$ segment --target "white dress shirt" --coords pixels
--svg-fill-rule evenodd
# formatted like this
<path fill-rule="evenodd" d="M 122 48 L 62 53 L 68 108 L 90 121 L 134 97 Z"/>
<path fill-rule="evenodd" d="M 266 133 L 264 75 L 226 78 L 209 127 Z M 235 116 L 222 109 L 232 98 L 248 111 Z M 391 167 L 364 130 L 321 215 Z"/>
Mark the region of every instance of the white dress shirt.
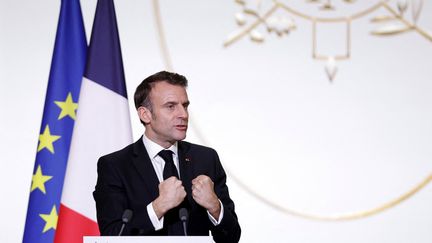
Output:
<path fill-rule="evenodd" d="M 158 144 L 152 141 L 144 134 L 142 138 L 145 147 L 147 151 L 155 171 L 158 178 L 159 182 L 163 182 L 163 171 L 165 164 L 165 160 L 158 155 L 160 151 L 165 149 L 173 151 L 173 160 L 181 180 L 182 177 L 179 170 L 178 147 L 177 142 L 173 145 L 168 148 L 164 148 Z M 147 206 L 147 211 L 151 221 L 155 229 L 155 230 L 159 230 L 163 228 L 164 216 L 159 220 L 155 212 L 151 202 Z M 221 211 L 218 220 L 217 220 L 207 211 L 210 220 L 215 226 L 219 224 L 223 217 L 224 209 L 222 204 L 219 199 L 219 202 L 221 207 Z"/>

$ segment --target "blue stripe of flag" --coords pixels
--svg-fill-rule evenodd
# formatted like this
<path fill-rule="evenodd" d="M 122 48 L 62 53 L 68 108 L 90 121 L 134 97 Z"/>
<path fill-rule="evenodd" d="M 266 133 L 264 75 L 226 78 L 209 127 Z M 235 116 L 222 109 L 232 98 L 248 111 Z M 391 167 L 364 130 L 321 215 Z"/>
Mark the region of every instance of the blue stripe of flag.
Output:
<path fill-rule="evenodd" d="M 127 98 L 127 96 L 122 58 L 116 18 L 113 0 L 98 0 L 89 48 L 85 77 Z"/>
<path fill-rule="evenodd" d="M 55 229 L 51 227 L 46 232 L 42 232 L 47 225 L 46 221 L 39 215 L 44 214 L 49 214 L 55 206 L 58 215 L 60 205 L 61 195 L 71 139 L 74 121 L 69 115 L 59 119 L 61 108 L 54 103 L 57 101 L 64 102 L 70 92 L 74 103 L 78 102 L 80 88 L 85 66 L 87 47 L 86 39 L 79 0 L 62 0 L 50 73 L 49 77 L 44 109 L 40 133 L 41 135 L 48 126 L 52 135 L 60 136 L 60 138 L 53 143 L 54 154 L 45 148 L 36 153 L 34 173 L 40 165 L 42 170 L 42 174 L 53 178 L 44 183 L 46 192 L 44 194 L 40 189 L 35 189 L 30 192 L 28 208 L 23 238 L 23 243 L 54 242 Z"/>

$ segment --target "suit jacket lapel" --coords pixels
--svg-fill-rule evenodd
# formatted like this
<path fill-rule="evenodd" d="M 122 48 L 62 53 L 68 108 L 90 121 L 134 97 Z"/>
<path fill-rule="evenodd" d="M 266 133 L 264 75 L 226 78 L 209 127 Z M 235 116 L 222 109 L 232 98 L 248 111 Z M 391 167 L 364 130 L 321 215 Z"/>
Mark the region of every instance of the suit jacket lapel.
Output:
<path fill-rule="evenodd" d="M 146 150 L 141 137 L 134 145 L 134 152 L 133 163 L 139 173 L 143 179 L 145 186 L 150 194 L 150 198 L 155 198 L 159 195 L 158 189 L 159 181 L 155 172 L 149 156 Z"/>
<path fill-rule="evenodd" d="M 193 178 L 193 170 L 191 158 L 189 154 L 188 155 L 189 148 L 189 144 L 185 143 L 186 142 L 179 141 L 178 144 L 178 154 L 179 158 L 180 174 L 181 179 L 183 183 L 183 185 L 187 193 L 187 196 L 189 203 L 194 203 L 194 201 L 192 197 L 192 184 L 191 182 Z"/>

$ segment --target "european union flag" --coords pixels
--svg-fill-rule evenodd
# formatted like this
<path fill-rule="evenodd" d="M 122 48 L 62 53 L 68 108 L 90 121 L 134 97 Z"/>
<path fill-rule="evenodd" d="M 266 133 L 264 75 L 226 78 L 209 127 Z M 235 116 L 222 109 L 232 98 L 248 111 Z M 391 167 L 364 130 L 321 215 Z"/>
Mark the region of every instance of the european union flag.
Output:
<path fill-rule="evenodd" d="M 87 50 L 87 45 L 79 0 L 62 0 L 51 68 L 48 84 L 36 158 L 29 199 L 23 242 L 54 242 L 65 172 L 67 164 L 72 133 L 78 105 L 78 98 L 85 65 Z"/>

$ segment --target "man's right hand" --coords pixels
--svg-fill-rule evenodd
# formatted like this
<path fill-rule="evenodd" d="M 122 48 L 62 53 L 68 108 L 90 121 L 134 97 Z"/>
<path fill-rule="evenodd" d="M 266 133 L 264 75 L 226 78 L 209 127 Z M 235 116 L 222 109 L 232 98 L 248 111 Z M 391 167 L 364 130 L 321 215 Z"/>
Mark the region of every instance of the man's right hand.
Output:
<path fill-rule="evenodd" d="M 161 182 L 158 187 L 159 189 L 159 195 L 152 203 L 153 208 L 156 214 L 159 219 L 163 217 L 167 211 L 179 205 L 183 201 L 186 196 L 186 192 L 182 184 L 182 181 L 173 176 Z"/>

